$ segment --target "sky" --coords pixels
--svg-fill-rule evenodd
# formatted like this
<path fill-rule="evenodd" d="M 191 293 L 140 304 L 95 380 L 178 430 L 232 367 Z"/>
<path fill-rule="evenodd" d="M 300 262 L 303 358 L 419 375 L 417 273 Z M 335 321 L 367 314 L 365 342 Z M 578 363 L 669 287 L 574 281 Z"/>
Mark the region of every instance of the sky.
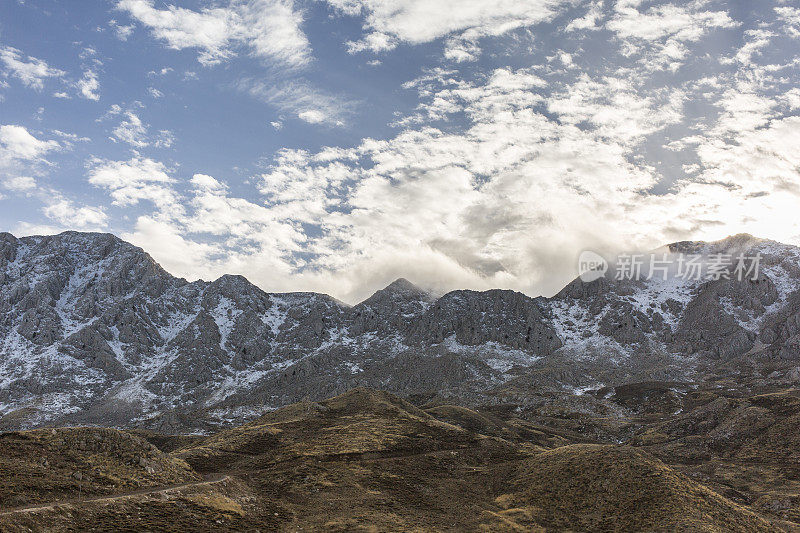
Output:
<path fill-rule="evenodd" d="M 576 276 L 581 251 L 646 250 L 680 240 L 714 240 L 742 232 L 800 245 L 800 8 L 795 1 L 485 0 L 8 0 L 0 2 L 0 230 L 22 236 L 74 230 L 111 232 L 145 249 L 170 273 L 193 280 L 240 273 L 267 291 L 319 290 L 353 304 L 399 276 L 434 290 L 508 288 L 532 295 L 551 295 Z"/>

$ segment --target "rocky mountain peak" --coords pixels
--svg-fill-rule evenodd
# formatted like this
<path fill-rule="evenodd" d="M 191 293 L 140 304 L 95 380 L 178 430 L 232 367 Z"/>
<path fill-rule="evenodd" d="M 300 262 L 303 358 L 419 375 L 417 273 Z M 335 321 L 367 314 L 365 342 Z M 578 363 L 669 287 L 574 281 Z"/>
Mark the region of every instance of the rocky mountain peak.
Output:
<path fill-rule="evenodd" d="M 404 278 L 398 278 L 386 287 L 385 290 L 405 291 L 412 290 L 419 290 L 418 287 L 406 279 Z"/>
<path fill-rule="evenodd" d="M 408 301 L 412 300 L 428 302 L 432 300 L 433 296 L 427 291 L 415 285 L 404 278 L 399 278 L 383 289 L 379 290 L 361 304 L 371 305 L 388 300 L 403 300 Z"/>

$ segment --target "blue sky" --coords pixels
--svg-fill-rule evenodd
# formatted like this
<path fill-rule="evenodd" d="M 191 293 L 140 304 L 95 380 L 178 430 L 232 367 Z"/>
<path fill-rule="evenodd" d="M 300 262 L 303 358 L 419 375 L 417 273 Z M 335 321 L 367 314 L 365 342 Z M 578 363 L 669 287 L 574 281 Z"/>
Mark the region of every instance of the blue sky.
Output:
<path fill-rule="evenodd" d="M 436 289 L 507 287 L 533 294 L 550 294 L 575 275 L 575 259 L 581 250 L 645 249 L 682 239 L 717 239 L 741 231 L 800 245 L 800 150 L 800 9 L 791 1 L 501 0 L 217 0 L 89 0 L 82 2 L 10 0 L 0 3 L 0 229 L 19 235 L 53 233 L 66 229 L 110 231 L 145 248 L 172 273 L 194 279 L 239 272 L 267 290 L 319 290 L 353 302 L 400 275 Z"/>

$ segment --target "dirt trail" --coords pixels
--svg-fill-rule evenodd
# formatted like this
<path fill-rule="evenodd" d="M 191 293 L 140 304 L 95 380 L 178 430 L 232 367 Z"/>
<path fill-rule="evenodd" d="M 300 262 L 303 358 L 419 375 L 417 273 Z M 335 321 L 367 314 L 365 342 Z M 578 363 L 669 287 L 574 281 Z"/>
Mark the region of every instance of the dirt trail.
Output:
<path fill-rule="evenodd" d="M 169 492 L 175 490 L 210 485 L 223 482 L 228 480 L 229 476 L 225 474 L 210 474 L 202 481 L 146 488 L 118 494 L 69 499 L 62 500 L 51 502 L 28 505 L 10 509 L 0 510 L 0 516 L 8 515 L 18 513 L 53 509 L 62 505 L 81 504 L 89 502 L 102 502 L 119 500 L 139 496 Z"/>

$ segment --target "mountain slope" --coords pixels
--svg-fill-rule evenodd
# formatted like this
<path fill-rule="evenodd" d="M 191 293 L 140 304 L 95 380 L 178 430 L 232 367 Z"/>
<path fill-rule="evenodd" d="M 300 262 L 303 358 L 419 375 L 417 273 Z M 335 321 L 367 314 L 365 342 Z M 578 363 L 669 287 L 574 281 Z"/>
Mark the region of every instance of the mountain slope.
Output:
<path fill-rule="evenodd" d="M 40 510 L 0 510 L 0 530 L 74 530 L 89 524 L 99 532 L 126 529 L 169 531 L 247 531 L 265 528 L 274 531 L 778 531 L 796 526 L 770 513 L 759 514 L 747 504 L 736 503 L 672 468 L 640 448 L 577 443 L 565 438 L 533 445 L 528 434 L 517 434 L 519 420 L 452 406 L 421 408 L 388 393 L 360 388 L 327 400 L 289 405 L 246 424 L 191 442 L 169 454 L 155 454 L 165 464 L 184 465 L 189 483 L 156 487 L 150 483 L 132 493 L 126 488 L 146 473 L 136 462 L 122 472 L 113 461 L 109 472 L 101 464 L 93 471 L 94 479 L 111 472 L 118 473 L 121 487 L 104 493 L 127 495 L 102 500 L 77 498 L 56 488 L 50 495 L 39 493 L 35 499 L 54 503 Z M 797 406 L 790 399 L 752 400 L 792 410 Z M 84 447 L 69 451 L 61 447 L 60 454 L 91 458 L 92 450 Z M 109 430 L 77 430 L 88 437 L 97 432 L 106 435 Z M 487 435 L 475 429 L 504 433 L 507 438 Z M 129 442 L 144 442 L 128 435 Z"/>
<path fill-rule="evenodd" d="M 764 256 L 758 280 L 615 279 L 612 274 L 588 284 L 578 279 L 553 298 L 533 298 L 511 291 L 455 291 L 438 298 L 400 279 L 352 308 L 326 295 L 307 293 L 267 294 L 238 275 L 191 283 L 168 274 L 143 251 L 110 235 L 68 232 L 57 236 L 18 238 L 0 233 L 0 428 L 36 427 L 48 423 L 88 423 L 118 426 L 139 425 L 170 432 L 192 429 L 208 430 L 253 418 L 266 410 L 305 398 L 318 399 L 364 385 L 408 395 L 432 394 L 469 403 L 513 400 L 527 406 L 561 397 L 595 412 L 620 408 L 585 391 L 640 381 L 688 382 L 735 377 L 742 386 L 761 387 L 800 381 L 800 249 L 739 235 L 716 243 L 678 243 L 667 248 L 668 253 L 732 254 L 741 251 Z"/>
<path fill-rule="evenodd" d="M 774 526 L 762 518 L 678 473 L 660 461 L 639 450 L 622 447 L 590 445 L 573 445 L 545 452 L 524 461 L 519 470 L 512 491 L 498 498 L 506 508 L 500 515 L 521 529 L 543 526 L 549 530 L 566 531 L 737 531 L 743 532 L 774 531 Z"/>

